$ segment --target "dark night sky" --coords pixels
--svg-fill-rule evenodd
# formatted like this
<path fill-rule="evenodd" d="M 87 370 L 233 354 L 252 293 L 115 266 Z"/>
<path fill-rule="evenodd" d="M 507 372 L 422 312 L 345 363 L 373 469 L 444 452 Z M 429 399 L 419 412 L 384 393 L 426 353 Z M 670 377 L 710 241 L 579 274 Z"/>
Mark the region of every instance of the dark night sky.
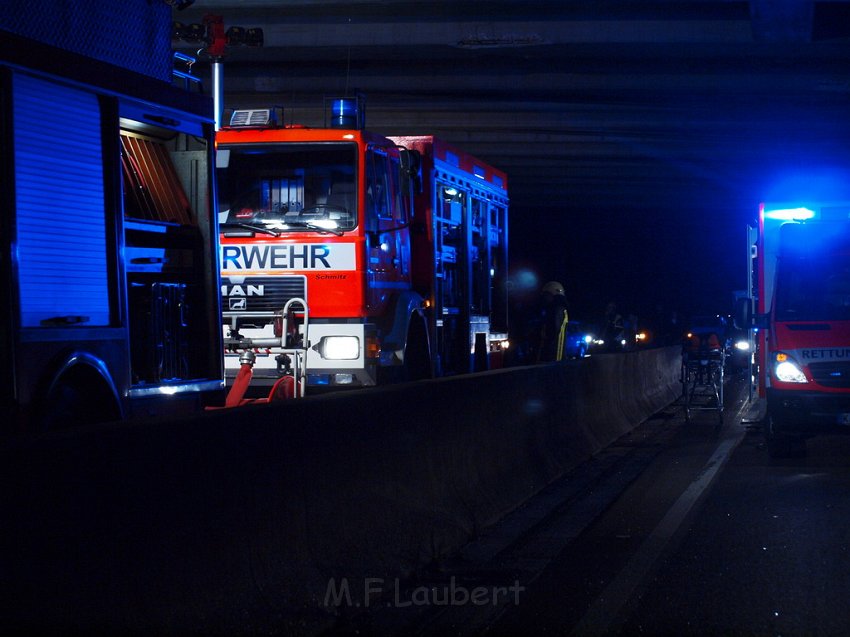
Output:
<path fill-rule="evenodd" d="M 541 283 L 552 278 L 564 284 L 573 314 L 578 319 L 593 321 L 601 314 L 608 301 L 615 301 L 623 310 L 644 316 L 660 304 L 667 310 L 695 313 L 732 311 L 732 290 L 746 288 L 745 235 L 745 219 L 712 224 L 673 218 L 671 214 L 641 222 L 615 212 L 608 214 L 571 215 L 568 222 L 543 226 L 552 229 L 542 238 L 530 228 L 517 223 L 512 226 L 512 270 L 519 286 L 530 279 L 519 276 L 524 271 L 535 273 Z"/>

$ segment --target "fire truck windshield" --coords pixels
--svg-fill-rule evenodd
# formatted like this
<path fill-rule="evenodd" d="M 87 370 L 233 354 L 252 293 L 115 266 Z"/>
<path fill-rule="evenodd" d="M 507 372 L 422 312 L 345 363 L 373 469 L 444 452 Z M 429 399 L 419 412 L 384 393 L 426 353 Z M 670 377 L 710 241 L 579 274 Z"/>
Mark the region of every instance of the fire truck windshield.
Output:
<path fill-rule="evenodd" d="M 355 181 L 356 145 L 351 143 L 288 143 L 257 145 L 223 146 L 219 148 L 220 159 L 217 171 L 220 224 L 225 231 L 227 227 L 254 228 L 259 232 L 269 230 L 278 233 L 313 231 L 337 234 L 357 226 L 357 206 Z"/>
<path fill-rule="evenodd" d="M 778 264 L 776 291 L 776 321 L 815 321 L 850 320 L 850 254 L 822 254 L 809 256 L 787 256 L 782 258 Z"/>

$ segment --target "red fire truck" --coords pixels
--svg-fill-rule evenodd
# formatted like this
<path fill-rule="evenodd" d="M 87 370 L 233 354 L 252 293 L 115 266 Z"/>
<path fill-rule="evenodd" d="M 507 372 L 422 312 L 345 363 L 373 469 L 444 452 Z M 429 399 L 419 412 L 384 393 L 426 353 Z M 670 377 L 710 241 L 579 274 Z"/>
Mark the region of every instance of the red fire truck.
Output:
<path fill-rule="evenodd" d="M 51 427 L 199 410 L 206 399 L 219 400 L 224 387 L 219 318 L 216 221 L 213 211 L 213 137 L 212 100 L 172 84 L 171 7 L 165 3 L 134 0 L 120 3 L 94 0 L 75 8 L 72 24 L 85 25 L 86 38 L 79 37 L 80 29 L 48 29 L 38 3 L 12 1 L 0 9 L 0 195 L 4 212 L 0 221 L 0 274 L 4 295 L 0 341 L 0 396 L 5 428 L 34 432 Z"/>
<path fill-rule="evenodd" d="M 751 256 L 753 267 L 753 286 L 757 302 L 754 325 L 758 328 L 757 350 L 759 396 L 767 399 L 764 426 L 768 450 L 772 456 L 798 455 L 805 452 L 805 439 L 819 433 L 850 433 L 850 203 L 805 203 L 762 203 L 756 241 Z M 750 304 L 744 303 L 740 321 L 750 325 L 747 313 Z"/>
<path fill-rule="evenodd" d="M 499 353 L 507 342 L 507 179 L 504 173 L 434 137 L 387 138 L 364 130 L 361 99 L 330 100 L 331 122 L 320 128 L 273 124 L 273 110 L 234 111 L 229 124 L 217 134 L 217 170 L 226 371 L 234 375 L 240 352 L 252 351 L 256 357 L 254 379 L 267 385 L 289 370 L 289 358 L 281 352 L 281 310 L 290 298 L 304 299 L 310 319 L 298 322 L 297 334 L 290 335 L 306 350 L 306 375 L 309 386 L 367 386 L 395 378 L 416 379 L 474 371 L 498 365 Z"/>

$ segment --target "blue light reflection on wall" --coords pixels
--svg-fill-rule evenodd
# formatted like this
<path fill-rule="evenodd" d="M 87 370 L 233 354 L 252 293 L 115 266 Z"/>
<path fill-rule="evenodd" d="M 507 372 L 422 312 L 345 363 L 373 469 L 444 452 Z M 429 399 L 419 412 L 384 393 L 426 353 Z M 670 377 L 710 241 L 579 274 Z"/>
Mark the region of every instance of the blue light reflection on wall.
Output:
<path fill-rule="evenodd" d="M 813 164 L 801 169 L 777 171 L 763 189 L 761 201 L 823 202 L 828 201 L 845 201 L 850 199 L 850 171 L 846 168 L 824 165 L 817 165 Z"/>

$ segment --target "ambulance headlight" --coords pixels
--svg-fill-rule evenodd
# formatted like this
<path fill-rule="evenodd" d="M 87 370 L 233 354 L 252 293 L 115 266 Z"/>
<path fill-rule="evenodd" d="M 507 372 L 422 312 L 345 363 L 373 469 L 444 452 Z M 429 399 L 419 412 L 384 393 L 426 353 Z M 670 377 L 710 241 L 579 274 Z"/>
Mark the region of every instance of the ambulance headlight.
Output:
<path fill-rule="evenodd" d="M 775 356 L 775 361 L 774 374 L 777 380 L 781 382 L 792 383 L 804 383 L 808 382 L 800 367 L 786 354 L 782 352 L 778 352 Z"/>
<path fill-rule="evenodd" d="M 354 360 L 359 358 L 360 352 L 360 342 L 358 337 L 354 336 L 325 336 L 320 341 L 317 347 L 319 353 L 323 359 L 334 360 Z"/>

